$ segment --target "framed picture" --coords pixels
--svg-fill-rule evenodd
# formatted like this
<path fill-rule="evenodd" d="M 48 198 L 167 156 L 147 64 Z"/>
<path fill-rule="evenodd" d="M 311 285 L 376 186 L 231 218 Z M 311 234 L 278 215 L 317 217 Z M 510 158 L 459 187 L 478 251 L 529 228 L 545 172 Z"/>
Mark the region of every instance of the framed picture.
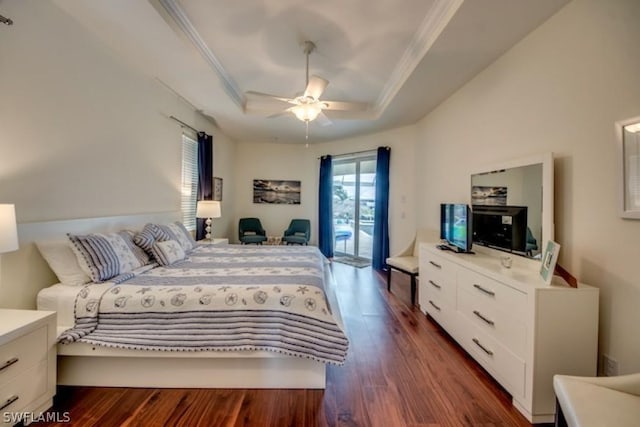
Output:
<path fill-rule="evenodd" d="M 223 179 L 218 177 L 213 177 L 213 179 L 212 200 L 217 201 L 222 201 L 223 189 Z"/>
<path fill-rule="evenodd" d="M 472 188 L 472 204 L 475 205 L 503 206 L 507 206 L 507 194 L 508 188 L 505 186 L 482 186 L 474 185 Z"/>
<path fill-rule="evenodd" d="M 616 130 L 618 149 L 618 159 L 620 175 L 620 186 L 619 192 L 620 216 L 624 218 L 636 219 L 640 219 L 640 116 L 630 119 L 617 122 L 615 126 Z"/>
<path fill-rule="evenodd" d="M 546 247 L 542 260 L 540 272 L 541 277 L 543 278 L 546 284 L 550 284 L 552 280 L 554 274 L 555 268 L 557 262 L 560 246 L 558 243 L 552 241 L 548 241 Z"/>
<path fill-rule="evenodd" d="M 256 203 L 279 204 L 292 204 L 299 205 L 301 202 L 301 181 L 289 180 L 273 180 L 255 179 L 253 182 L 253 202 Z"/>

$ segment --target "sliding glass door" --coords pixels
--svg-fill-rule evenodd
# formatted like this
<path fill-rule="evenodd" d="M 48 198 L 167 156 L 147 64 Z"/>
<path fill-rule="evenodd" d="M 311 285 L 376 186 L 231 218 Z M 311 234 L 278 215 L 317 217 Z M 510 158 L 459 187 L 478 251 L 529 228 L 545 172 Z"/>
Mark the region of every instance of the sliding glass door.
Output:
<path fill-rule="evenodd" d="M 375 196 L 375 183 L 376 161 L 375 153 L 361 156 L 333 160 L 333 215 L 335 235 L 334 251 L 337 256 L 351 255 L 370 259 L 372 252 L 372 244 Z"/>

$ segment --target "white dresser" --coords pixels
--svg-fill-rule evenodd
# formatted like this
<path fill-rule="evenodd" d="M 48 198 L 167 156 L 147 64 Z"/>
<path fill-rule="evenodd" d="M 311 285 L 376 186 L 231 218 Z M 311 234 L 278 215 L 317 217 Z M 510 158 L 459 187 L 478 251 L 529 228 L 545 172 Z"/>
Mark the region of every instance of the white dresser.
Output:
<path fill-rule="evenodd" d="M 553 390 L 553 374 L 594 376 L 597 370 L 598 308 L 599 289 L 582 284 L 572 289 L 557 277 L 551 285 L 546 285 L 539 275 L 539 263 L 512 255 L 513 265 L 509 270 L 501 266 L 500 257 L 508 254 L 481 247 L 474 246 L 475 254 L 461 254 L 437 249 L 435 243 L 422 243 L 420 247 L 420 277 L 419 302 L 421 310 L 433 318 L 483 367 L 512 395 L 514 405 L 531 423 L 552 422 L 555 414 L 555 396 Z"/>
<path fill-rule="evenodd" d="M 19 413 L 29 413 L 25 419 L 26 422 L 52 406 L 56 383 L 56 313 L 45 311 L 0 309 L 0 425 L 12 425 L 21 420 L 16 418 Z"/>

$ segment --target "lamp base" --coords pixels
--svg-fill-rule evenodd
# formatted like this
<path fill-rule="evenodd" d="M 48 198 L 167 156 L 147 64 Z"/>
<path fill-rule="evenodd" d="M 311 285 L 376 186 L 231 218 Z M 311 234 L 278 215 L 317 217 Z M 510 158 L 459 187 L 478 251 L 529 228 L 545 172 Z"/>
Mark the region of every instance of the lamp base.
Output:
<path fill-rule="evenodd" d="M 208 240 L 210 244 L 211 243 L 213 242 L 212 228 L 211 223 L 212 225 L 212 218 L 207 218 L 205 222 L 206 226 L 205 229 L 206 233 L 205 240 Z"/>

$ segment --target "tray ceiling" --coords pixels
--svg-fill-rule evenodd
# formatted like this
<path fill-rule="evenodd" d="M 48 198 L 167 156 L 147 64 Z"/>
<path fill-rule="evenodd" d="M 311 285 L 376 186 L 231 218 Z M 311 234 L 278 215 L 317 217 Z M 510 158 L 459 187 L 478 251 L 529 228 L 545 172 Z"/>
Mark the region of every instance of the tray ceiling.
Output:
<path fill-rule="evenodd" d="M 379 131 L 416 122 L 564 5 L 568 0 L 326 0 L 322 2 L 295 0 L 160 0 L 139 1 L 121 0 L 100 1 L 55 0 L 58 5 L 114 50 L 122 60 L 154 78 L 192 104 L 196 109 L 213 118 L 226 134 L 237 140 L 312 143 Z M 274 118 L 266 118 L 283 106 L 268 101 L 263 104 L 248 103 L 246 92 L 255 91 L 291 98 L 301 94 L 305 87 L 305 58 L 303 46 L 305 40 L 313 41 L 317 47 L 309 59 L 309 71 L 330 81 L 322 99 L 367 103 L 368 108 L 354 120 L 329 115 L 333 124 L 324 127 L 311 121 L 307 142 L 304 123 L 289 114 Z"/>

